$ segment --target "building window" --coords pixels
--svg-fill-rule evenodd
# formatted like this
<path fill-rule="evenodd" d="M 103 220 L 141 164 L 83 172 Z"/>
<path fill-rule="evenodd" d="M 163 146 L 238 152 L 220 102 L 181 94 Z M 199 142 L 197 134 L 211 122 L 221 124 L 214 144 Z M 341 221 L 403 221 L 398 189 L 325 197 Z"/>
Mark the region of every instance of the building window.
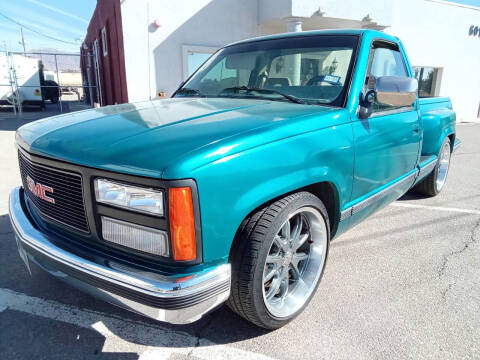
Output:
<path fill-rule="evenodd" d="M 103 27 L 101 31 L 102 47 L 103 52 L 103 56 L 107 56 L 108 54 L 107 40 L 106 27 Z"/>
<path fill-rule="evenodd" d="M 182 49 L 183 55 L 183 80 L 185 80 L 197 70 L 218 48 L 202 46 L 183 45 Z"/>
<path fill-rule="evenodd" d="M 434 67 L 426 67 L 414 66 L 413 69 L 414 69 L 415 77 L 418 81 L 418 92 L 420 98 L 425 97 L 431 97 L 438 96 L 440 91 L 440 84 L 442 69 Z"/>

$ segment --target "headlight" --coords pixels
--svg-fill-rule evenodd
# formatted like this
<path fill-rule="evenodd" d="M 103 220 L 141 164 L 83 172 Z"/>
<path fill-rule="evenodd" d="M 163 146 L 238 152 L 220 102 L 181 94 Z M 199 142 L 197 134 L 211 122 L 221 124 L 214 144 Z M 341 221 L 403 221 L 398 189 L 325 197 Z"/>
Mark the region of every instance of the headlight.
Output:
<path fill-rule="evenodd" d="M 99 202 L 139 212 L 161 216 L 165 215 L 164 214 L 163 195 L 162 191 L 149 188 L 138 187 L 119 183 L 104 179 L 95 179 L 94 183 L 96 200 Z"/>

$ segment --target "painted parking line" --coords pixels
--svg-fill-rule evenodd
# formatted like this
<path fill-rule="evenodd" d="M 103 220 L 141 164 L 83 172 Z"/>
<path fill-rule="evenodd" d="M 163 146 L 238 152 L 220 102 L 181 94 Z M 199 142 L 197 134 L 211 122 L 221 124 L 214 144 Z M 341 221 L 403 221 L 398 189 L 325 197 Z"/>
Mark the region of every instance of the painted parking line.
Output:
<path fill-rule="evenodd" d="M 54 301 L 33 297 L 4 288 L 0 288 L 0 312 L 10 309 L 49 319 L 63 322 L 96 331 L 106 338 L 102 350 L 109 353 L 116 352 L 135 352 L 139 354 L 141 360 L 159 359 L 167 359 L 177 354 L 200 359 L 231 359 L 236 358 L 256 360 L 272 360 L 269 357 L 251 352 L 223 345 L 219 345 L 206 339 L 198 338 L 182 331 L 176 331 L 161 325 L 153 325 L 139 321 L 125 320 L 118 316 L 108 314 L 64 304 Z"/>
<path fill-rule="evenodd" d="M 422 209 L 433 210 L 437 211 L 454 212 L 465 213 L 477 215 L 480 215 L 480 210 L 470 209 L 455 208 L 447 207 L 432 206 L 428 205 L 413 204 L 400 202 L 397 202 L 390 204 L 390 206 L 399 207 L 411 208 Z"/>
<path fill-rule="evenodd" d="M 476 120 L 471 120 L 473 121 L 458 122 L 457 121 L 456 126 L 475 125 L 476 125 L 480 124 L 480 121 Z"/>

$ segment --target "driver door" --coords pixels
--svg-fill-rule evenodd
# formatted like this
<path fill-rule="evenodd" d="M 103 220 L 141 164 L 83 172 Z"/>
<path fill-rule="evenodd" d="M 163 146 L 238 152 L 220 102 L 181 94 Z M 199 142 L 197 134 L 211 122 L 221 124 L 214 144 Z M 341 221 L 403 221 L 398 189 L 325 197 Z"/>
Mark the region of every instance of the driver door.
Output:
<path fill-rule="evenodd" d="M 421 135 L 420 131 L 419 116 L 416 109 L 416 102 L 411 106 L 396 107 L 379 104 L 374 100 L 372 104 L 372 114 L 366 119 L 354 118 L 352 123 L 355 147 L 355 164 L 351 206 L 353 206 L 352 217 L 352 222 L 358 222 L 385 204 L 396 199 L 409 189 L 413 182 L 420 146 Z M 407 70 L 404 56 L 396 44 L 379 42 L 372 45 L 364 86 L 364 93 L 374 87 L 376 79 L 382 76 L 411 76 Z"/>

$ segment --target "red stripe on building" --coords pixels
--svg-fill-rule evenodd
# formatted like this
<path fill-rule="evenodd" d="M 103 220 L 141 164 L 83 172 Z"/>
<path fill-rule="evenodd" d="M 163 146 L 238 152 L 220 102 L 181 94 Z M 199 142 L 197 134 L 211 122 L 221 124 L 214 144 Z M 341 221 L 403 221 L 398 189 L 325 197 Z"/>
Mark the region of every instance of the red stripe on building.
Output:
<path fill-rule="evenodd" d="M 84 43 L 87 48 L 82 46 L 81 51 L 83 55 L 90 55 L 92 62 L 89 67 L 87 56 L 82 57 L 82 61 L 81 66 L 84 79 L 90 78 L 91 84 L 97 88 L 93 93 L 93 101 L 103 105 L 110 105 L 128 102 L 125 64 L 120 0 L 104 0 L 98 1 L 94 12 L 89 24 L 86 37 Z M 98 71 L 99 83 L 98 83 L 93 64 L 95 50 L 94 46 L 96 39 L 98 43 Z M 102 30 L 105 29 L 105 34 L 102 38 Z M 89 91 L 85 93 L 89 98 Z M 98 93 L 101 88 L 101 97 Z"/>

